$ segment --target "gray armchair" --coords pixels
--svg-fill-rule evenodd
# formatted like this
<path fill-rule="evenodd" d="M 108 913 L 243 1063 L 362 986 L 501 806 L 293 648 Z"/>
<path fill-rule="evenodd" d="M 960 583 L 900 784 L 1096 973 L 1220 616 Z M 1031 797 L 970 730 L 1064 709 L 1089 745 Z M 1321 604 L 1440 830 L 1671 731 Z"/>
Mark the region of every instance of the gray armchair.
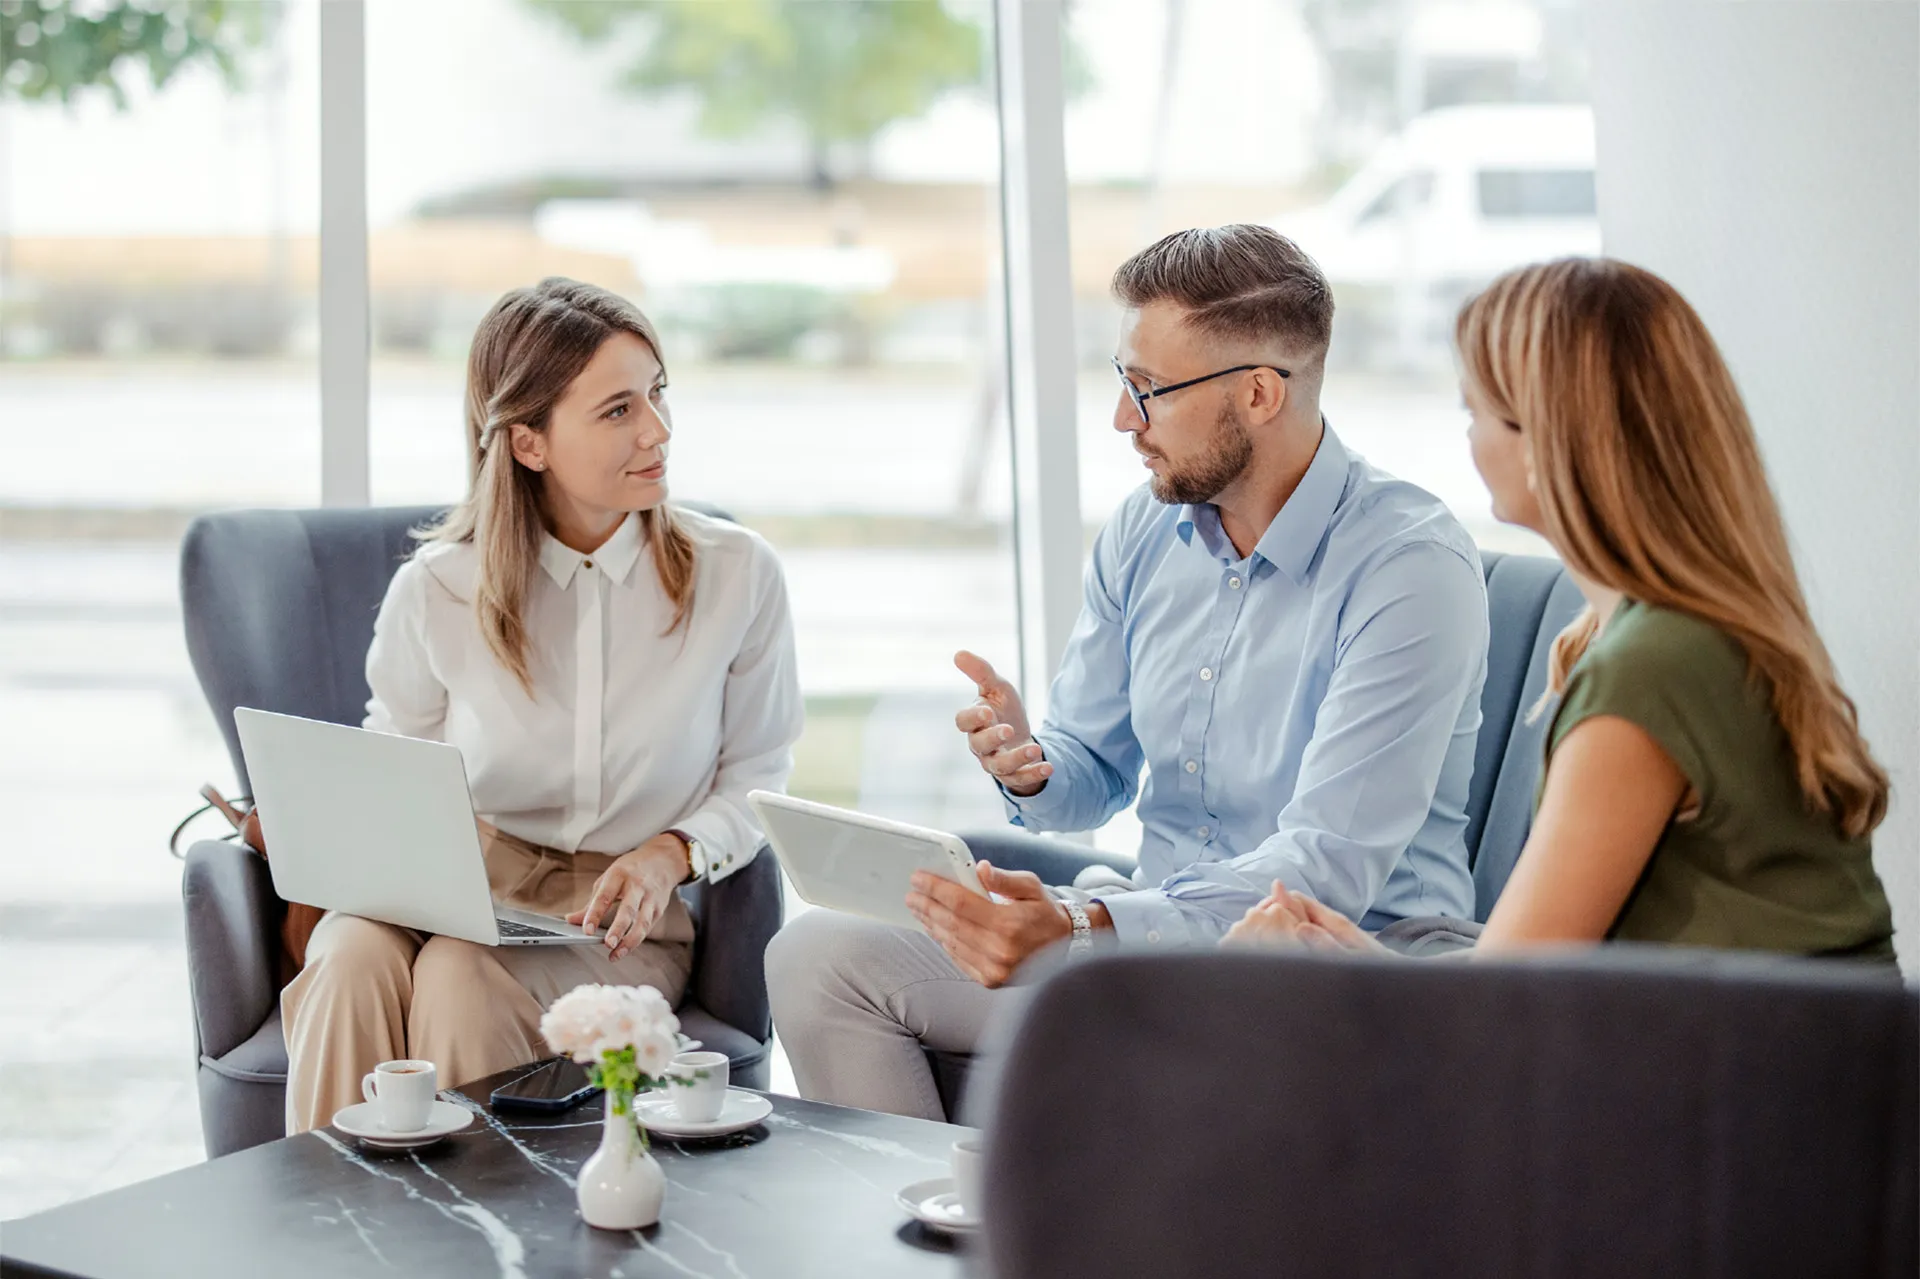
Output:
<path fill-rule="evenodd" d="M 182 541 L 181 586 L 189 655 L 244 789 L 248 776 L 233 722 L 233 708 L 244 705 L 340 723 L 359 724 L 369 695 L 363 668 L 375 617 L 391 576 L 412 548 L 408 530 L 435 516 L 434 508 L 301 511 L 243 511 L 196 519 Z M 281 903 L 262 859 L 233 841 L 202 841 L 188 851 L 183 882 L 202 1125 L 210 1158 L 282 1136 L 287 1060 L 278 1007 Z M 733 1078 L 747 1087 L 768 1085 L 771 1026 L 762 965 L 765 947 L 782 920 L 782 891 L 775 859 L 765 854 L 719 884 L 683 888 L 696 928 L 693 974 L 679 1015 L 686 1033 L 731 1057 Z"/>
<path fill-rule="evenodd" d="M 1533 795 L 1539 774 L 1546 722 L 1528 723 L 1526 713 L 1545 688 L 1552 640 L 1581 609 L 1583 598 L 1560 564 L 1547 559 L 1482 552 L 1491 623 L 1488 673 L 1481 700 L 1483 722 L 1476 742 L 1475 765 L 1469 793 L 1465 838 L 1476 887 L 1476 919 L 1484 922 L 1510 874 L 1530 830 Z M 1046 883 L 1069 884 L 1080 869 L 1096 863 L 1128 869 L 1126 862 L 1065 841 L 1046 840 L 1007 828 L 964 835 L 973 851 L 1005 869 L 1034 871 Z M 928 1056 L 948 1116 L 960 1116 L 971 1055 L 929 1050 Z"/>
<path fill-rule="evenodd" d="M 1261 953 L 1113 956 L 1063 970 L 1036 990 L 1001 1062 L 988 1130 L 985 1213 L 990 1270 L 1001 1279 L 1134 1275 L 1227 1279 L 1442 1275 L 1527 1279 L 1537 1276 L 1910 1279 L 1920 1268 L 1916 1238 L 1920 993 L 1850 963 L 1622 948 L 1518 963 L 1457 963 Z"/>

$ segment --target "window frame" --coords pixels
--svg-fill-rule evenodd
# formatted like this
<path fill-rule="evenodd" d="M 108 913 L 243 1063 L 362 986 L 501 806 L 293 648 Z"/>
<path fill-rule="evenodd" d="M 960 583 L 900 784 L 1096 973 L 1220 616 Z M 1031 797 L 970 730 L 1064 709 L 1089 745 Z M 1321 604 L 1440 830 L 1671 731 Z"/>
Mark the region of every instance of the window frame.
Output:
<path fill-rule="evenodd" d="M 1038 715 L 1078 613 L 1082 546 L 1076 430 L 1076 375 L 1064 135 L 1063 0 L 994 0 L 995 89 L 1001 137 L 1001 214 L 1006 267 L 1000 275 L 1013 464 L 1015 566 L 1022 694 Z M 368 272 L 366 0 L 328 0 L 320 6 L 320 303 L 321 501 L 327 507 L 364 507 L 370 504 L 370 280 Z"/>

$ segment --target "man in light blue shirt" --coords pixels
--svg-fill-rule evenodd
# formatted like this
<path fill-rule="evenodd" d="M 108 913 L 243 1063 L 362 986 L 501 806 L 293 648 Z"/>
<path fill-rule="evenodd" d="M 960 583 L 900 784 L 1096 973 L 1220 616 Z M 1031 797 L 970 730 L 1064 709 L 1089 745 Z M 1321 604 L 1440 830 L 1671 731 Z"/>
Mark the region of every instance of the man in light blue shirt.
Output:
<path fill-rule="evenodd" d="M 1164 506 L 1143 489 L 1128 498 L 1095 544 L 1082 615 L 1053 686 L 1047 719 L 1034 737 L 1052 771 L 1035 794 L 1008 792 L 1013 822 L 1033 830 L 1095 829 L 1136 799 L 1143 835 L 1136 883 L 1152 891 L 1095 895 L 1121 940 L 1174 945 L 1215 941 L 1279 880 L 1376 930 L 1397 919 L 1421 915 L 1471 916 L 1474 895 L 1462 836 L 1487 649 L 1483 579 L 1473 544 L 1437 500 L 1352 456 L 1328 428 L 1300 485 L 1246 555 L 1235 548 L 1212 504 Z"/>
<path fill-rule="evenodd" d="M 944 880 L 921 879 L 909 901 L 927 936 L 838 917 L 799 919 L 768 953 L 775 1014 L 804 1094 L 824 1100 L 941 1117 L 920 1047 L 970 1049 L 1013 971 L 1040 948 L 1063 939 L 1082 949 L 1102 930 L 1141 947 L 1212 945 L 1279 881 L 1374 929 L 1410 915 L 1471 916 L 1473 896 L 1463 836 L 1488 636 L 1484 581 L 1474 544 L 1439 500 L 1350 454 L 1321 416 L 1319 391 L 1332 320 L 1332 295 L 1315 263 L 1267 227 L 1233 226 L 1176 233 L 1130 259 L 1114 276 L 1123 313 L 1115 419 L 1151 474 L 1101 531 L 1086 578 L 1083 607 L 1039 731 L 1031 731 L 1017 692 L 978 656 L 957 657 L 981 697 L 955 718 L 982 766 L 1000 785 L 1014 823 L 1029 830 L 1091 830 L 1134 801 L 1145 832 L 1133 884 L 1049 890 L 1032 875 L 981 867 L 989 901 Z"/>

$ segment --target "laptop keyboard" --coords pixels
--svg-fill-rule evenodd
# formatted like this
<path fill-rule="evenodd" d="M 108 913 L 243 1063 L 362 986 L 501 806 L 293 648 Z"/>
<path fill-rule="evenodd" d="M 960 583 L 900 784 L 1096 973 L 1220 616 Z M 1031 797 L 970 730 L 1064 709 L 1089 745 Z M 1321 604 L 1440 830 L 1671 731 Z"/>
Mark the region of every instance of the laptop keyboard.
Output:
<path fill-rule="evenodd" d="M 501 936 L 526 938 L 541 937 L 555 937 L 571 935 L 506 919 L 498 919 L 497 924 Z"/>

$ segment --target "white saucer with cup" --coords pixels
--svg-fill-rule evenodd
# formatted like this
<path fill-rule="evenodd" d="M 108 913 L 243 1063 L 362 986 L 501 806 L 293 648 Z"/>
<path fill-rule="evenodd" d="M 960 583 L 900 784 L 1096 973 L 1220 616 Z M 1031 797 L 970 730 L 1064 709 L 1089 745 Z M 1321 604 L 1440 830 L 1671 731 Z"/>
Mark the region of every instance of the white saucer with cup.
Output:
<path fill-rule="evenodd" d="M 914 1218 L 930 1228 L 949 1233 L 970 1233 L 980 1228 L 983 1191 L 983 1139 L 970 1137 L 954 1142 L 951 1152 L 953 1176 L 946 1178 L 934 1178 L 905 1187 L 896 1195 L 896 1202 Z"/>
<path fill-rule="evenodd" d="M 472 1112 L 437 1098 L 437 1071 L 433 1063 L 416 1058 L 383 1062 L 363 1078 L 364 1103 L 347 1106 L 334 1115 L 331 1125 L 369 1145 L 387 1149 L 409 1149 L 433 1143 L 472 1124 Z"/>
<path fill-rule="evenodd" d="M 672 1060 L 667 1071 L 677 1081 L 635 1098 L 635 1111 L 638 1121 L 654 1135 L 670 1139 L 708 1139 L 722 1137 L 751 1128 L 766 1119 L 773 1109 L 770 1099 L 759 1093 L 729 1087 L 730 1062 L 724 1053 L 683 1051 Z"/>

